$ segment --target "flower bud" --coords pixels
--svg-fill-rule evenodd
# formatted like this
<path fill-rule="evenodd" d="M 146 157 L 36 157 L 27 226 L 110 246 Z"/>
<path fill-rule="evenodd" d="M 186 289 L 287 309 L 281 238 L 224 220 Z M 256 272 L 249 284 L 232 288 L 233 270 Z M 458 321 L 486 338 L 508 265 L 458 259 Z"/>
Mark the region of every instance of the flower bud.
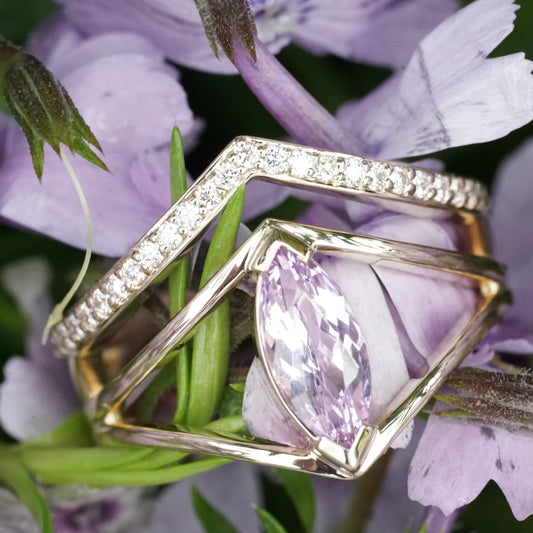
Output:
<path fill-rule="evenodd" d="M 247 0 L 195 0 L 208 39 L 213 52 L 218 56 L 217 42 L 232 63 L 234 59 L 234 37 L 239 38 L 255 62 L 255 48 L 254 33 L 256 33 L 256 25 L 249 5 Z"/>
<path fill-rule="evenodd" d="M 27 54 L 0 37 L 0 88 L 3 98 L 3 107 L 20 125 L 28 141 L 36 174 L 40 178 L 42 174 L 44 161 L 44 142 L 48 143 L 58 154 L 60 145 L 63 144 L 89 161 L 106 170 L 106 164 L 89 148 L 89 144 L 101 151 L 99 143 L 78 111 L 65 89 L 46 67 L 33 56 Z"/>

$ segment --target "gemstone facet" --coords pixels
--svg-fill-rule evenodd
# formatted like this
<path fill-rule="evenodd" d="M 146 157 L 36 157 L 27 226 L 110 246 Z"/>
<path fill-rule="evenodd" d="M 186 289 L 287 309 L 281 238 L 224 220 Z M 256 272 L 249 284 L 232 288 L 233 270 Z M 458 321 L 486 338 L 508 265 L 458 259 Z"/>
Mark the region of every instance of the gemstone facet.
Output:
<path fill-rule="evenodd" d="M 358 429 L 367 421 L 370 407 L 370 375 L 367 352 L 359 327 L 345 298 L 333 281 L 314 259 L 305 261 L 286 247 L 282 245 L 267 270 L 258 279 L 256 308 L 258 345 L 269 372 L 281 397 L 301 423 L 314 435 L 327 437 L 348 449 L 353 442 Z"/>

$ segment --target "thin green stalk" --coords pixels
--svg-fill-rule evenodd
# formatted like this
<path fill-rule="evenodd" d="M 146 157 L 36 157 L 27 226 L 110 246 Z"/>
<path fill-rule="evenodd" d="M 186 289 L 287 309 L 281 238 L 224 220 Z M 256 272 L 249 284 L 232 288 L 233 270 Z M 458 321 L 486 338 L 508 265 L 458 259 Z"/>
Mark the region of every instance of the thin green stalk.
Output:
<path fill-rule="evenodd" d="M 175 365 L 177 390 L 176 407 L 173 419 L 174 424 L 178 425 L 184 422 L 188 404 L 190 380 L 190 356 L 188 347 L 185 345 L 176 351 Z M 185 191 L 187 187 L 186 174 L 182 138 L 179 130 L 176 126 L 172 131 L 170 176 L 171 190 L 171 200 L 174 204 Z M 185 304 L 188 273 L 188 259 L 185 257 L 178 261 L 169 277 L 169 306 L 170 318 L 175 317 Z"/>
<path fill-rule="evenodd" d="M 46 344 L 49 334 L 51 328 L 62 320 L 63 316 L 63 312 L 79 288 L 88 269 L 92 253 L 93 239 L 93 235 L 92 224 L 88 204 L 84 193 L 78 178 L 62 146 L 60 146 L 59 151 L 61 159 L 74 186 L 80 202 L 85 219 L 87 240 L 87 244 L 83 262 L 79 272 L 75 280 L 70 289 L 65 296 L 54 308 L 48 319 L 42 334 L 42 343 Z"/>
<path fill-rule="evenodd" d="M 198 326 L 194 337 L 191 367 L 190 393 L 186 421 L 187 425 L 194 427 L 202 426 L 209 422 L 220 399 L 226 380 L 228 370 L 230 347 L 230 314 L 229 301 L 225 300 L 209 315 Z M 241 217 L 245 193 L 245 189 L 242 185 L 230 199 L 215 230 L 207 255 L 200 282 L 201 289 L 227 261 L 234 251 L 237 236 Z"/>
<path fill-rule="evenodd" d="M 128 470 L 124 469 L 118 470 L 90 470 L 82 472 L 62 469 L 51 471 L 44 471 L 34 470 L 33 472 L 42 482 L 52 484 L 60 484 L 81 483 L 93 487 L 120 486 L 150 486 L 171 483 L 219 467 L 231 461 L 226 459 L 211 457 L 187 463 L 153 470 Z"/>

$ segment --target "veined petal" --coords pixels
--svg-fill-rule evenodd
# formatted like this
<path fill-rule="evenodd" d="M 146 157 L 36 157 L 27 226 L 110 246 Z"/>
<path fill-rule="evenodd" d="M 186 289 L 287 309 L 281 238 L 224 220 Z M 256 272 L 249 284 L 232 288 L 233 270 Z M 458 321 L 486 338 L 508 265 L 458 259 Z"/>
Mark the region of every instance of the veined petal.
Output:
<path fill-rule="evenodd" d="M 516 5 L 510 0 L 477 0 L 449 17 L 424 39 L 416 50 L 405 71 L 386 83 L 378 96 L 373 95 L 358 102 L 345 105 L 339 114 L 342 123 L 367 143 L 365 153 L 386 158 L 406 157 L 429 153 L 449 147 L 488 141 L 503 136 L 533 119 L 533 65 L 521 53 L 497 58 L 486 57 L 512 30 Z"/>
<path fill-rule="evenodd" d="M 395 67 L 405 65 L 420 39 L 457 8 L 456 0 L 419 0 L 407 2 L 388 0 L 375 0 L 371 3 L 360 0 L 342 0 L 335 2 L 324 0 L 251 0 L 250 5 L 255 17 L 259 39 L 275 54 L 292 41 L 316 53 L 330 53 L 349 59 Z M 158 0 L 150 2 L 146 0 L 116 0 L 111 10 L 105 0 L 86 2 L 82 0 L 61 0 L 67 17 L 82 29 L 92 34 L 117 29 L 136 31 L 151 39 L 174 61 L 182 65 L 203 70 L 222 73 L 234 73 L 234 67 L 225 58 L 221 61 L 216 59 L 209 46 L 198 13 L 191 2 L 173 2 L 169 0 Z"/>
<path fill-rule="evenodd" d="M 368 2 L 361 0 L 342 0 L 334 2 L 327 0 L 316 0 L 312 2 L 285 2 L 289 4 L 303 4 L 307 9 L 305 21 L 292 28 L 290 34 L 295 42 L 306 48 L 319 53 L 331 53 L 348 59 L 395 68 L 405 66 L 419 41 L 443 20 L 454 12 L 458 7 L 456 0 L 419 0 L 404 2 L 385 0 L 375 0 Z M 263 40 L 261 19 L 256 14 L 259 36 Z"/>
<path fill-rule="evenodd" d="M 516 518 L 521 521 L 533 513 L 533 493 L 523 488 L 529 486 L 533 473 L 533 435 L 529 432 L 510 431 L 505 428 L 468 423 L 440 416 L 433 415 L 429 419 L 413 459 L 408 480 L 409 497 L 425 505 L 438 506 L 446 515 L 474 500 L 489 480 L 496 481 L 504 493 Z"/>

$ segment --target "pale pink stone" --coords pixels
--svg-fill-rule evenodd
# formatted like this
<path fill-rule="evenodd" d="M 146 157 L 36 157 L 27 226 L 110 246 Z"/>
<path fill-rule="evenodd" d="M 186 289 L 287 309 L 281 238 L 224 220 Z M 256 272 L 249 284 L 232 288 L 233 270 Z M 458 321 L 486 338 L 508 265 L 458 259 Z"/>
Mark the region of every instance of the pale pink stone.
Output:
<path fill-rule="evenodd" d="M 370 375 L 367 351 L 359 328 L 343 295 L 325 271 L 313 260 L 303 261 L 297 254 L 282 246 L 269 267 L 258 280 L 257 297 L 258 345 L 281 396 L 296 416 L 314 435 L 325 436 L 346 447 L 351 445 L 358 430 L 368 419 L 370 404 Z"/>

